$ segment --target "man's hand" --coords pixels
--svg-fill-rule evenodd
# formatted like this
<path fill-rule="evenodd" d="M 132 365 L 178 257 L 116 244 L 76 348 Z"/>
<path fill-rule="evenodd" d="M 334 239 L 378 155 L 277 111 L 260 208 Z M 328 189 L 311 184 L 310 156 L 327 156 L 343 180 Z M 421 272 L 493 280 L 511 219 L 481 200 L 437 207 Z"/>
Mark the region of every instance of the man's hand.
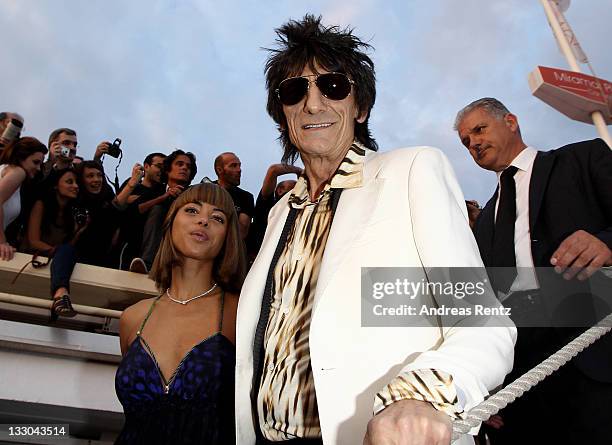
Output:
<path fill-rule="evenodd" d="M 277 185 L 277 181 L 278 177 L 287 174 L 295 174 L 299 176 L 303 173 L 302 169 L 293 165 L 281 163 L 277 164 L 273 164 L 269 166 L 265 176 L 261 190 L 261 195 L 267 199 L 273 196 L 275 189 Z"/>
<path fill-rule="evenodd" d="M 172 198 L 176 198 L 184 189 L 184 187 L 179 185 L 175 185 L 177 186 L 169 187 L 167 190 L 165 194 L 167 198 L 172 197 Z"/>
<path fill-rule="evenodd" d="M 54 168 L 59 169 L 69 168 L 71 165 L 74 157 L 74 153 L 72 151 L 70 157 L 66 157 L 62 156 L 61 151 L 62 147 L 60 141 L 56 140 L 50 146 L 50 153 L 52 153 L 53 157 L 54 164 Z"/>
<path fill-rule="evenodd" d="M 488 420 L 484 421 L 485 424 L 495 429 L 499 429 L 503 427 L 504 425 L 503 418 L 499 415 L 492 415 Z"/>
<path fill-rule="evenodd" d="M 478 217 L 482 210 L 478 202 L 474 200 L 467 200 L 465 201 L 468 214 L 470 228 L 474 229 L 473 228 Z"/>
<path fill-rule="evenodd" d="M 12 260 L 16 251 L 14 247 L 7 243 L 0 243 L 0 260 L 8 261 Z"/>
<path fill-rule="evenodd" d="M 582 281 L 588 278 L 604 265 L 612 265 L 612 252 L 608 246 L 599 239 L 583 230 L 578 230 L 564 240 L 553 254 L 550 261 L 556 272 L 562 274 L 565 279 L 569 280 L 578 274 L 577 278 Z"/>
<path fill-rule="evenodd" d="M 94 160 L 99 161 L 102 157 L 104 154 L 108 153 L 108 150 L 111 145 L 111 143 L 107 141 L 103 141 L 98 144 L 94 156 Z"/>
<path fill-rule="evenodd" d="M 144 174 L 143 166 L 141 164 L 137 163 L 133 165 L 133 167 L 130 180 L 128 183 L 133 189 L 139 183 L 141 179 Z"/>
<path fill-rule="evenodd" d="M 50 151 L 53 155 L 53 158 L 57 160 L 58 157 L 59 159 L 61 152 L 61 145 L 59 141 L 57 140 L 53 142 L 52 143 L 50 147 L 49 146 Z"/>
<path fill-rule="evenodd" d="M 277 164 L 273 164 L 268 168 L 274 171 L 272 172 L 277 176 L 294 173 L 298 176 L 302 174 L 303 170 L 299 167 L 292 165 L 281 163 Z"/>
<path fill-rule="evenodd" d="M 415 400 L 402 400 L 392 404 L 371 419 L 368 424 L 363 444 L 365 445 L 449 445 L 452 437 L 452 422 L 450 417 L 446 414 L 433 408 L 429 403 Z"/>

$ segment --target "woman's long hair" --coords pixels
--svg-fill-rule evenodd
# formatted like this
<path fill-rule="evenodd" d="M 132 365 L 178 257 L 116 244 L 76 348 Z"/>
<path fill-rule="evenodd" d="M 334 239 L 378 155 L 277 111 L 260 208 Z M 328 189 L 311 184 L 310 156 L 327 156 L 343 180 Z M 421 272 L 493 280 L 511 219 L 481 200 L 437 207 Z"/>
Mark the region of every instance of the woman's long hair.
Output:
<path fill-rule="evenodd" d="M 15 140 L 7 146 L 0 153 L 0 165 L 3 164 L 19 165 L 30 156 L 35 153 L 39 152 L 46 156 L 48 151 L 47 147 L 37 139 L 33 137 L 22 137 Z"/>
<path fill-rule="evenodd" d="M 228 192 L 215 184 L 204 183 L 190 187 L 178 196 L 170 208 L 164 220 L 162 240 L 149 275 L 155 282 L 158 289 L 163 291 L 170 287 L 173 266 L 182 265 L 182 257 L 175 247 L 172 240 L 172 226 L 178 210 L 188 203 L 208 203 L 221 209 L 227 217 L 227 228 L 225 240 L 221 249 L 214 261 L 212 276 L 215 282 L 219 284 L 223 290 L 239 293 L 246 274 L 246 262 L 243 242 L 239 235 L 238 220 L 233 201 Z"/>
<path fill-rule="evenodd" d="M 52 170 L 49 177 L 49 185 L 47 190 L 42 197 L 44 208 L 41 224 L 41 231 L 44 232 L 45 227 L 49 227 L 56 224 L 57 218 L 61 209 L 60 208 L 58 200 L 58 192 L 57 187 L 62 177 L 68 173 L 75 174 L 74 170 L 71 167 L 66 169 L 58 170 Z M 68 201 L 64 210 L 64 227 L 67 233 L 73 233 L 74 229 L 74 221 L 73 214 L 76 198 Z"/>

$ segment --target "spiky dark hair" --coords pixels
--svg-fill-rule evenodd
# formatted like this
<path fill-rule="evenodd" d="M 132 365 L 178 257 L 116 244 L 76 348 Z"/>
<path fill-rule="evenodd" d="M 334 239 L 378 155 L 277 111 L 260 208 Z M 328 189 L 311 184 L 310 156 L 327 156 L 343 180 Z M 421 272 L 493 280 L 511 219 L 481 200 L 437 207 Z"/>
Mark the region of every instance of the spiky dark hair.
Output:
<path fill-rule="evenodd" d="M 322 18 L 307 13 L 301 21 L 291 20 L 276 30 L 278 48 L 265 48 L 270 54 L 265 64 L 266 86 L 268 94 L 267 111 L 277 124 L 280 132 L 279 138 L 284 150 L 282 161 L 293 163 L 298 155 L 298 151 L 289 138 L 286 119 L 282 106 L 275 92 L 281 81 L 289 77 L 300 75 L 307 65 L 315 73 L 315 63 L 327 70 L 345 73 L 354 81 L 354 95 L 359 114 L 365 113 L 366 117 L 363 123 L 355 122 L 355 138 L 369 149 L 377 150 L 378 146 L 371 134 L 368 125 L 371 110 L 375 102 L 376 91 L 375 86 L 375 72 L 373 62 L 363 51 L 372 49 L 371 45 L 361 41 L 350 28 L 341 29 L 337 26 L 324 27 L 321 22 Z"/>

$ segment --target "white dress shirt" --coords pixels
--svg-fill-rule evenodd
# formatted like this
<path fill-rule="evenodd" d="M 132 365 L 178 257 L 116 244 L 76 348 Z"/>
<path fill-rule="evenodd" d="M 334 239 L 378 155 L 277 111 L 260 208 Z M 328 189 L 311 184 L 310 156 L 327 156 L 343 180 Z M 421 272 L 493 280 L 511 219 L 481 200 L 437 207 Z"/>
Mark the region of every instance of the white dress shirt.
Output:
<path fill-rule="evenodd" d="M 536 277 L 531 249 L 531 239 L 529 225 L 529 188 L 532 171 L 537 152 L 533 147 L 528 146 L 518 154 L 510 164 L 518 169 L 514 177 L 516 188 L 516 214 L 514 238 L 515 251 L 517 272 L 517 276 L 510 289 L 510 293 L 525 290 L 538 289 L 539 285 Z M 495 208 L 495 214 L 496 216 L 499 203 L 499 197 L 501 193 L 501 184 L 500 179 L 503 171 L 497 172 L 499 191 Z"/>

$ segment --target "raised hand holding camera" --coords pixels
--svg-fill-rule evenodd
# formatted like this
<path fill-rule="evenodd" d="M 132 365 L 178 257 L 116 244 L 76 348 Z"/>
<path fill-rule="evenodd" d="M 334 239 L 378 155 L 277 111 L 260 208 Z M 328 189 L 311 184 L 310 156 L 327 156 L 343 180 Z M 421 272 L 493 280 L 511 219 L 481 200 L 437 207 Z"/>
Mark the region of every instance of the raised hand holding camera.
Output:
<path fill-rule="evenodd" d="M 55 163 L 54 168 L 59 169 L 69 168 L 76 153 L 76 150 L 66 146 L 62 145 L 60 141 L 56 139 L 50 146 L 50 152 L 52 153 L 54 162 Z"/>
<path fill-rule="evenodd" d="M 101 161 L 102 155 L 107 154 L 111 143 L 107 141 L 102 141 L 97 145 L 96 150 L 94 156 L 94 160 L 99 161 Z"/>
<path fill-rule="evenodd" d="M 0 136 L 0 146 L 4 146 L 9 144 L 19 137 L 23 128 L 23 122 L 16 118 L 12 118 Z"/>
<path fill-rule="evenodd" d="M 129 179 L 128 185 L 132 188 L 136 187 L 142 180 L 144 176 L 144 170 L 143 166 L 139 163 L 135 163 L 133 167 L 130 180 Z"/>
<path fill-rule="evenodd" d="M 74 227 L 74 236 L 70 242 L 73 246 L 76 244 L 83 233 L 88 227 L 91 221 L 91 217 L 88 210 L 84 208 L 73 208 L 73 216 L 75 224 Z"/>
<path fill-rule="evenodd" d="M 104 141 L 100 142 L 96 148 L 95 154 L 94 156 L 94 160 L 100 161 L 103 155 L 107 154 L 112 157 L 117 158 L 121 155 L 121 149 L 120 147 L 122 142 L 120 138 L 116 138 L 113 143 L 108 141 Z"/>

